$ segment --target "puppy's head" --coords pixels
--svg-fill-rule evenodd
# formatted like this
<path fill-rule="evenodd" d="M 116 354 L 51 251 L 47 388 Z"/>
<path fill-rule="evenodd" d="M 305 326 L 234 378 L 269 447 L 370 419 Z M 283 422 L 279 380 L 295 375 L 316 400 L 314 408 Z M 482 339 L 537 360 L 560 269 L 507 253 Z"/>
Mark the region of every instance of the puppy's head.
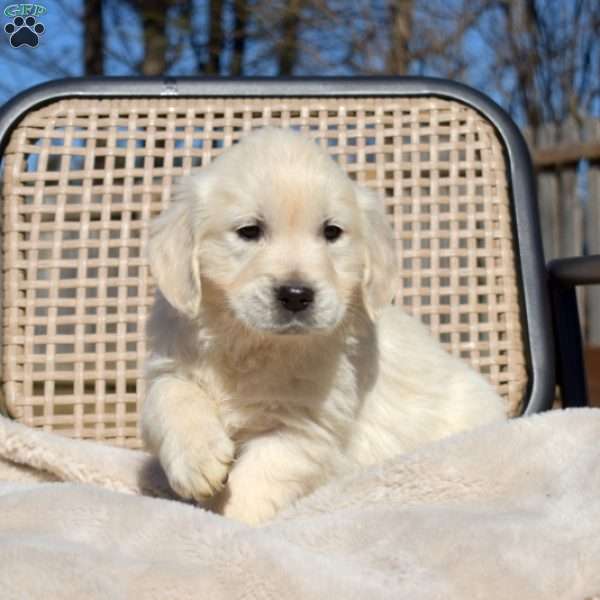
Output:
<path fill-rule="evenodd" d="M 364 306 L 371 317 L 378 308 L 388 303 L 393 295 L 395 280 L 395 253 L 390 231 L 379 202 L 373 194 L 354 185 L 334 161 L 311 141 L 289 131 L 266 129 L 250 135 L 199 172 L 181 181 L 174 204 L 153 223 L 149 245 L 149 257 L 152 271 L 162 293 L 173 306 L 191 318 L 198 317 L 202 304 L 202 288 L 213 291 L 204 301 L 215 303 L 217 296 L 223 300 L 222 312 L 261 333 L 296 334 L 333 330 L 350 310 Z"/>

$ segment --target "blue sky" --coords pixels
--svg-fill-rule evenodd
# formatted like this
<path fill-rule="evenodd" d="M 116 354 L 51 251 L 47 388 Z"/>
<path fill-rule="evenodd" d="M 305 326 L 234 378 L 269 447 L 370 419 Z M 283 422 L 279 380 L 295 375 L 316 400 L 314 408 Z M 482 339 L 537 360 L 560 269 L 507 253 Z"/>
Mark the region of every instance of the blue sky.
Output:
<path fill-rule="evenodd" d="M 83 65 L 82 22 L 83 0 L 37 0 L 48 10 L 40 20 L 46 28 L 36 49 L 25 46 L 14 48 L 9 44 L 9 36 L 3 29 L 12 19 L 3 14 L 5 8 L 13 3 L 5 0 L 0 5 L 1 9 L 0 54 L 0 104 L 26 88 L 45 81 L 62 77 L 83 75 Z M 104 16 L 106 28 L 110 30 L 110 46 L 105 62 L 106 73 L 112 75 L 129 75 L 132 71 L 126 66 L 142 59 L 140 43 L 141 29 L 138 17 L 122 2 L 110 2 Z M 487 78 L 491 55 L 490 50 L 476 33 L 470 32 L 463 43 L 471 59 L 466 69 L 466 82 L 488 93 L 502 104 L 502 99 L 491 89 Z M 182 46 L 181 57 L 169 74 L 175 75 L 188 74 L 193 71 L 194 57 L 189 43 Z M 322 32 L 309 32 L 306 39 L 307 47 L 322 42 L 332 57 L 341 51 L 336 45 L 335 30 L 325 41 Z M 254 74 L 274 75 L 274 62 L 271 69 L 268 57 L 260 63 L 260 70 Z M 258 43 L 248 45 L 247 54 L 252 58 L 264 50 Z M 332 66 L 324 74 L 348 74 L 348 69 Z M 204 19 L 204 10 L 197 10 L 196 19 Z M 381 0 L 370 0 L 372 6 L 381 6 Z M 600 112 L 600 97 L 594 109 L 596 113 Z M 302 74 L 312 74 L 301 67 L 298 72 Z M 310 40 L 311 35 L 321 36 L 321 40 Z M 425 70 L 424 74 L 435 75 L 437 73 Z M 197 0 L 197 6 L 203 9 L 202 2 Z M 348 2 L 348 6 L 359 6 L 355 3 Z M 454 0 L 445 0 L 450 4 Z M 519 115 L 513 115 L 519 120 Z"/>
<path fill-rule="evenodd" d="M 36 49 L 23 46 L 12 48 L 9 42 L 9 36 L 4 31 L 4 26 L 12 20 L 3 13 L 1 17 L 0 46 L 0 102 L 3 102 L 18 92 L 38 83 L 61 77 L 82 75 L 83 35 L 81 18 L 83 7 L 83 0 L 70 0 L 50 1 L 38 0 L 47 10 L 47 14 L 40 18 L 46 29 Z M 106 73 L 112 75 L 126 75 L 130 73 L 118 56 L 123 56 L 129 61 L 141 60 L 141 48 L 135 41 L 141 33 L 139 22 L 136 15 L 123 3 L 114 8 L 114 13 L 105 14 L 105 26 L 110 26 L 111 36 L 110 52 L 105 63 Z M 192 50 L 187 44 L 172 74 L 188 74 L 193 63 Z M 248 55 L 256 55 L 261 49 L 251 44 L 247 49 Z M 343 68 L 330 68 L 328 74 L 344 74 L 348 71 Z M 271 75 L 268 64 L 263 64 L 261 75 Z M 472 38 L 468 43 L 475 48 L 478 42 Z M 3 9 L 13 3 L 4 1 L 0 5 Z M 202 12 L 198 11 L 198 18 L 202 18 Z"/>

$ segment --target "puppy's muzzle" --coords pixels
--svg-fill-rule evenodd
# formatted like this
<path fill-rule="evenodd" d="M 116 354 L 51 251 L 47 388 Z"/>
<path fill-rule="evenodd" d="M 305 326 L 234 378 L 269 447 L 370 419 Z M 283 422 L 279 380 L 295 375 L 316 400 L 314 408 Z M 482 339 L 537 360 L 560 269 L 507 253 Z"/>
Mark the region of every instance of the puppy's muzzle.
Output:
<path fill-rule="evenodd" d="M 276 297 L 281 306 L 292 313 L 298 313 L 307 309 L 313 303 L 315 294 L 313 289 L 296 283 L 289 283 L 278 287 L 275 291 Z"/>

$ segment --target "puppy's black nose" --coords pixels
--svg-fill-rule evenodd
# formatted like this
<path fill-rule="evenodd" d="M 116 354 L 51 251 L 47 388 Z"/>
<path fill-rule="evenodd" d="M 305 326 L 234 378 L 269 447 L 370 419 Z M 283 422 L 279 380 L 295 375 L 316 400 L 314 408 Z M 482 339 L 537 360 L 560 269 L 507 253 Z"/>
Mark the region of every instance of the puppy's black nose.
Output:
<path fill-rule="evenodd" d="M 284 308 L 293 312 L 299 312 L 304 310 L 314 301 L 314 290 L 308 287 L 293 283 L 289 284 L 283 285 L 276 289 L 277 298 Z"/>

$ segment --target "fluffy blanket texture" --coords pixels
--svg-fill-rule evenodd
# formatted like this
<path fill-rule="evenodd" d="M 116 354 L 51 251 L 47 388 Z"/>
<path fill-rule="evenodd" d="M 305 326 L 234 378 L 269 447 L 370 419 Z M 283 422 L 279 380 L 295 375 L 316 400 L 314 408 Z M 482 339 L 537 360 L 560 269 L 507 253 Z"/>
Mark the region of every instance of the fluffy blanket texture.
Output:
<path fill-rule="evenodd" d="M 32 430 L 2 418 L 0 423 L 0 596 L 3 600 L 48 598 L 101 599 L 325 599 L 533 599 L 590 599 L 600 592 L 600 409 L 577 409 L 518 419 L 462 434 L 327 485 L 261 528 L 252 528 L 171 499 L 163 475 L 149 455 Z"/>

